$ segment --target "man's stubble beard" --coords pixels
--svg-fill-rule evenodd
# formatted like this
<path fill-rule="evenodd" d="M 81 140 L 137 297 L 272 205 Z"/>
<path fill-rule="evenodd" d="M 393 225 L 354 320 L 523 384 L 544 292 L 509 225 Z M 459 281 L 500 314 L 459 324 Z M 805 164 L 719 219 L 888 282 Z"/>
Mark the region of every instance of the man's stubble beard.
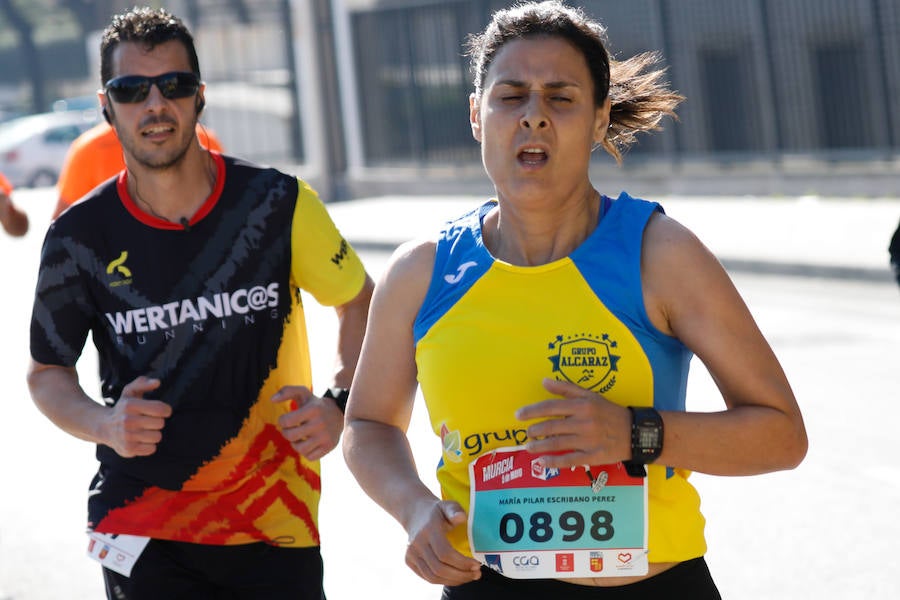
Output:
<path fill-rule="evenodd" d="M 156 171 L 162 171 L 170 169 L 180 164 L 184 159 L 193 141 L 195 135 L 196 121 L 195 121 L 182 141 L 182 145 L 171 154 L 154 158 L 154 152 L 144 152 L 136 148 L 137 144 L 127 143 L 134 139 L 130 137 L 121 143 L 125 149 L 126 144 L 131 146 L 130 154 L 139 166 L 146 169 Z"/>

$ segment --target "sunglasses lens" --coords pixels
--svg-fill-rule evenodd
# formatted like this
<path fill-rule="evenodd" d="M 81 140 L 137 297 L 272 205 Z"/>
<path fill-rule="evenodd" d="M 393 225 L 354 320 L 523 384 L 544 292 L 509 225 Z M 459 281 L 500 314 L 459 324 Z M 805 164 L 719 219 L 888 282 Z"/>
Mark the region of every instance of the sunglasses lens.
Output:
<path fill-rule="evenodd" d="M 168 99 L 172 99 L 188 97 L 196 94 L 199 89 L 199 80 L 195 74 L 183 72 L 177 72 L 161 75 L 156 78 L 156 83 L 164 97 Z"/>
<path fill-rule="evenodd" d="M 171 72 L 154 77 L 136 76 L 138 75 L 117 77 L 106 83 L 106 91 L 114 101 L 121 103 L 132 103 L 144 101 L 149 93 L 151 85 L 156 84 L 163 96 L 168 99 L 175 99 L 188 97 L 197 93 L 200 86 L 200 80 L 196 74 L 188 72 Z"/>
<path fill-rule="evenodd" d="M 141 101 L 148 96 L 151 81 L 146 77 L 134 76 L 123 76 L 109 81 L 106 86 L 107 93 L 117 102 L 122 103 L 132 103 Z"/>

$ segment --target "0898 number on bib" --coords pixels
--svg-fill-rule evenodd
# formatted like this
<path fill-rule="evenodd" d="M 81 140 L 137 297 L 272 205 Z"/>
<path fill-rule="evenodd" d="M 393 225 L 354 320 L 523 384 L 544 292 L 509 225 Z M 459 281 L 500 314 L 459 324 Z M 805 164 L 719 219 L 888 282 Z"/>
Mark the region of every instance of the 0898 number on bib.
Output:
<path fill-rule="evenodd" d="M 498 449 L 480 456 L 469 465 L 470 500 L 468 520 L 469 541 L 475 558 L 510 578 L 557 578 L 635 576 L 647 574 L 647 495 L 646 478 L 629 477 L 621 463 L 601 466 L 581 466 L 570 469 L 550 469 L 544 466 L 542 458 L 519 447 Z"/>

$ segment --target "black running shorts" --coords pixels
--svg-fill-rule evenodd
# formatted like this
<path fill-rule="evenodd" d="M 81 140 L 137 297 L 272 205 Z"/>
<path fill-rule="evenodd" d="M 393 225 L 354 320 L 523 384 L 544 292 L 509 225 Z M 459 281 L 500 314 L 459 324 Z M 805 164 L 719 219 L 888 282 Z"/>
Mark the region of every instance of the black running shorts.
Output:
<path fill-rule="evenodd" d="M 296 548 L 279 547 L 263 543 L 229 546 L 212 546 L 154 539 L 150 541 L 136 563 L 129 578 L 105 568 L 103 569 L 108 600 L 324 600 L 322 559 L 318 547 Z"/>
<path fill-rule="evenodd" d="M 482 567 L 482 576 L 479 580 L 458 586 L 444 588 L 441 600 L 638 600 L 722 600 L 703 557 L 683 562 L 670 569 L 650 578 L 626 585 L 610 587 L 576 585 L 555 579 L 513 579 L 505 577 L 486 567 Z"/>

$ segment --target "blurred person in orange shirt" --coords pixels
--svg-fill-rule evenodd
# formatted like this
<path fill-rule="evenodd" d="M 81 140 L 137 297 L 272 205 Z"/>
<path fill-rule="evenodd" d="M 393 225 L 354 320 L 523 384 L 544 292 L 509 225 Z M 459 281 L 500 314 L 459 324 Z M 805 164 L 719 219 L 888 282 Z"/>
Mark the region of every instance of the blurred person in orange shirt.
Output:
<path fill-rule="evenodd" d="M 17 237 L 24 236 L 29 227 L 29 223 L 27 215 L 20 209 L 14 205 L 11 199 L 13 188 L 8 179 L 0 172 L 0 222 L 7 233 L 12 236 Z"/>
<path fill-rule="evenodd" d="M 115 131 L 108 122 L 104 121 L 83 133 L 73 141 L 61 170 L 57 186 L 59 197 L 52 216 L 54 220 L 69 206 L 100 184 L 122 171 L 125 167 L 122 149 Z M 201 146 L 220 153 L 223 151 L 221 143 L 209 129 L 198 123 L 196 129 Z"/>

